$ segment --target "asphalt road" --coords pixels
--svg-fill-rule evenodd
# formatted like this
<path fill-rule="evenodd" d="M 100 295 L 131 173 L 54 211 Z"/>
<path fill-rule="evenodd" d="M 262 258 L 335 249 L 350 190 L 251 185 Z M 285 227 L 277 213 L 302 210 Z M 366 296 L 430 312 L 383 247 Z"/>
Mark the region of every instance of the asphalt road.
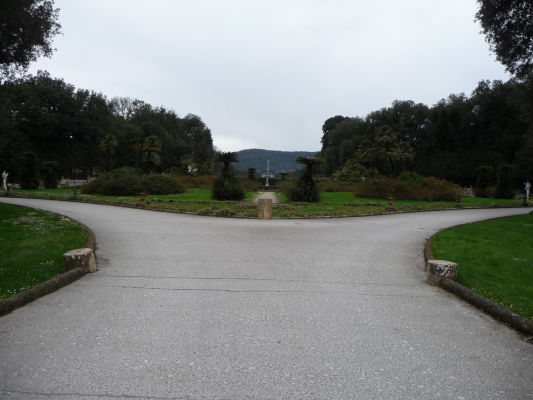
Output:
<path fill-rule="evenodd" d="M 96 205 L 38 200 L 5 199 L 1 201 L 37 207 L 70 216 L 89 226 L 96 233 L 99 270 L 0 319 L 0 398 L 13 400 L 70 399 L 262 399 L 514 399 L 521 400 L 533 398 L 533 348 L 513 331 L 442 290 L 426 284 L 422 254 L 425 239 L 443 227 L 481 219 L 524 213 L 526 209 L 449 211 L 343 219 L 258 221 L 181 215 Z"/>

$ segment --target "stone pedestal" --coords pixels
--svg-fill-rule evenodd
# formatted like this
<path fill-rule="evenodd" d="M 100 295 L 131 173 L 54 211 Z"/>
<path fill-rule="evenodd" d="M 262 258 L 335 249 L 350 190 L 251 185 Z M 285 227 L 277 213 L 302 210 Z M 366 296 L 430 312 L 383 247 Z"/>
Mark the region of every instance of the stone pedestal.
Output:
<path fill-rule="evenodd" d="M 96 272 L 96 264 L 94 254 L 92 249 L 88 248 L 82 248 L 78 249 L 72 250 L 64 254 L 64 261 L 65 271 L 69 271 L 76 268 L 80 268 L 85 271 L 90 272 Z"/>
<path fill-rule="evenodd" d="M 444 278 L 455 280 L 457 278 L 458 270 L 458 264 L 449 261 L 441 260 L 427 260 L 427 277 L 429 282 L 434 282 L 439 279 Z"/>
<path fill-rule="evenodd" d="M 272 199 L 258 199 L 258 218 L 261 219 L 272 219 L 272 211 L 273 203 Z"/>

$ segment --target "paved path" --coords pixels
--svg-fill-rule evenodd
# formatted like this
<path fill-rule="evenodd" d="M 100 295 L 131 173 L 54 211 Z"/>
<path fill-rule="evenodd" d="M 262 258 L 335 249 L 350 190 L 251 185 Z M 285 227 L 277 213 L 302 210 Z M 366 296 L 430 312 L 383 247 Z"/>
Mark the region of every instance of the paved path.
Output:
<path fill-rule="evenodd" d="M 0 319 L 0 398 L 33 400 L 50 399 L 321 399 L 521 399 L 533 399 L 533 346 L 521 340 L 517 334 L 442 290 L 425 284 L 422 257 L 424 239 L 443 227 L 469 221 L 527 212 L 523 209 L 507 210 L 464 210 L 344 219 L 259 221 L 190 216 L 86 204 L 32 200 L 6 199 L 1 200 L 38 207 L 74 217 L 92 228 L 97 235 L 99 271 Z"/>

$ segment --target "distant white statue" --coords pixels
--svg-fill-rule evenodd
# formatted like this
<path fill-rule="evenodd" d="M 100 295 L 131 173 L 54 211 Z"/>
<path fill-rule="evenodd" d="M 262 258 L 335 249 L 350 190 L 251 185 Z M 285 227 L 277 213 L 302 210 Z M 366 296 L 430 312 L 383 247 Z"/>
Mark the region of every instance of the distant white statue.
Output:
<path fill-rule="evenodd" d="M 2 174 L 3 186 L 4 190 L 7 191 L 7 181 L 9 174 L 9 173 L 4 170 Z"/>
<path fill-rule="evenodd" d="M 526 201 L 529 201 L 530 191 L 531 185 L 529 181 L 526 181 L 524 185 L 526 197 Z"/>

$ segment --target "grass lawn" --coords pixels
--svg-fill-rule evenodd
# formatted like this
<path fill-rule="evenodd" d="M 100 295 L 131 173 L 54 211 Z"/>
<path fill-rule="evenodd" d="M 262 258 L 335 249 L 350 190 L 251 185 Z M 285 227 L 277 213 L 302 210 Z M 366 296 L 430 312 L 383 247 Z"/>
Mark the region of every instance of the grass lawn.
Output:
<path fill-rule="evenodd" d="M 322 201 L 318 203 L 290 203 L 284 194 L 280 194 L 280 204 L 273 212 L 274 217 L 306 217 L 360 215 L 378 214 L 387 212 L 387 199 L 356 198 L 351 192 L 321 192 Z M 257 210 L 251 203 L 254 192 L 247 191 L 245 201 L 216 201 L 211 199 L 211 191 L 207 189 L 196 189 L 192 188 L 182 194 L 160 195 L 148 195 L 143 208 L 179 212 L 185 212 L 208 215 L 253 217 L 257 216 Z M 419 211 L 452 208 L 456 206 L 455 202 L 440 201 L 436 202 L 401 200 L 394 200 L 394 206 L 397 211 Z M 78 191 L 77 200 L 86 202 L 136 207 L 139 201 L 139 196 L 111 196 L 89 195 L 82 194 Z M 40 190 L 14 190 L 12 194 L 27 197 L 69 200 L 73 197 L 72 189 L 44 189 Z M 519 206 L 521 201 L 510 199 L 491 199 L 464 197 L 461 201 L 461 207 L 494 207 Z"/>
<path fill-rule="evenodd" d="M 65 218 L 56 214 L 28 208 L 0 203 L 0 252 L 2 259 L 0 266 L 0 298 L 6 298 L 16 293 L 33 286 L 63 272 L 63 254 L 69 250 L 84 247 L 87 235 L 84 229 Z"/>
<path fill-rule="evenodd" d="M 441 232 L 433 239 L 433 256 L 437 259 L 443 259 L 459 263 L 459 273 L 458 280 L 461 284 L 527 318 L 533 318 L 533 215 L 523 215 L 503 218 L 471 224 L 464 225 Z"/>

